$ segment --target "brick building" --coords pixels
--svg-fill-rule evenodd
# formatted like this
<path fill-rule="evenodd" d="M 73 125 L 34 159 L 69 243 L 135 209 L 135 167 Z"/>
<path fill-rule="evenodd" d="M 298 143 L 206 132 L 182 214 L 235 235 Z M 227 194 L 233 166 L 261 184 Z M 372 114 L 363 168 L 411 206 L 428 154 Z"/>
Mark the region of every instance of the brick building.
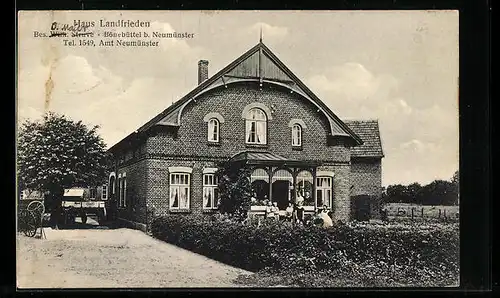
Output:
<path fill-rule="evenodd" d="M 202 59 L 198 64 L 198 86 L 155 117 L 109 149 L 115 157 L 114 168 L 109 178 L 109 195 L 116 201 L 118 218 L 145 228 L 149 216 L 173 213 L 213 213 L 217 207 L 217 182 L 214 174 L 218 162 L 230 160 L 244 164 L 252 170 L 251 179 L 257 202 L 267 199 L 277 202 L 281 210 L 299 194 L 305 197 L 306 211 L 311 212 L 325 204 L 334 210 L 335 219 L 346 221 L 351 218 L 351 196 L 368 195 L 373 199 L 370 203 L 373 217 L 378 213 L 377 200 L 381 194 L 381 160 L 383 156 L 377 121 L 342 121 L 289 70 L 263 43 L 259 43 L 213 76 L 208 76 L 208 61 Z"/>

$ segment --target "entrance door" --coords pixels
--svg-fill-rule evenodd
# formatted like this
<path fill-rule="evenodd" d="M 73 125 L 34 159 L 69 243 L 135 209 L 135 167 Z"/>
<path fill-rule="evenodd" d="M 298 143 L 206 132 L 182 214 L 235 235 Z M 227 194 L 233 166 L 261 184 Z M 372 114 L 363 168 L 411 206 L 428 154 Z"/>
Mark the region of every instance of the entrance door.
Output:
<path fill-rule="evenodd" d="M 289 195 L 289 181 L 280 180 L 273 182 L 272 189 L 272 201 L 278 202 L 277 203 L 277 205 L 280 210 L 285 210 L 288 205 Z"/>

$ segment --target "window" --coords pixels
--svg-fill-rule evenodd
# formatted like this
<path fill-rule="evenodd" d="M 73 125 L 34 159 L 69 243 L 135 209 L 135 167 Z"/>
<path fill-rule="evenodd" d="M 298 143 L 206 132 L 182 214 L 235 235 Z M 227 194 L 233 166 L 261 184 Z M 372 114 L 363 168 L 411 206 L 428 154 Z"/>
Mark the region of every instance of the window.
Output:
<path fill-rule="evenodd" d="M 125 176 L 123 179 L 123 202 L 122 206 L 125 207 L 127 206 L 127 180 Z"/>
<path fill-rule="evenodd" d="M 102 200 L 106 200 L 107 198 L 107 186 L 105 183 L 102 187 Z"/>
<path fill-rule="evenodd" d="M 219 142 L 219 122 L 217 119 L 213 118 L 209 120 L 208 125 L 208 141 L 211 142 Z"/>
<path fill-rule="evenodd" d="M 316 194 L 317 192 L 316 201 L 317 199 L 316 206 L 321 208 L 324 204 L 325 205 L 329 208 L 331 208 L 332 194 L 332 177 L 317 177 Z"/>
<path fill-rule="evenodd" d="M 267 144 L 267 117 L 264 111 L 258 108 L 253 108 L 249 110 L 246 119 L 246 142 L 250 144 Z"/>
<path fill-rule="evenodd" d="M 170 173 L 170 209 L 189 209 L 190 193 L 190 174 L 186 173 Z"/>
<path fill-rule="evenodd" d="M 89 190 L 90 194 L 90 198 L 93 199 L 95 199 L 97 196 L 97 189 L 95 187 L 91 187 Z"/>
<path fill-rule="evenodd" d="M 292 127 L 292 146 L 302 146 L 302 127 L 298 124 L 294 124 Z"/>
<path fill-rule="evenodd" d="M 213 174 L 204 174 L 203 177 L 203 208 L 206 209 L 217 209 L 218 207 L 219 194 L 218 191 L 218 177 Z"/>
<path fill-rule="evenodd" d="M 126 198 L 127 193 L 126 192 L 127 188 L 126 173 L 124 173 L 123 176 L 120 173 L 118 180 L 118 191 L 119 195 L 118 206 L 121 207 L 126 207 Z"/>
<path fill-rule="evenodd" d="M 121 207 L 122 207 L 123 188 L 122 184 L 122 180 L 121 176 L 119 176 L 118 181 L 118 206 Z"/>

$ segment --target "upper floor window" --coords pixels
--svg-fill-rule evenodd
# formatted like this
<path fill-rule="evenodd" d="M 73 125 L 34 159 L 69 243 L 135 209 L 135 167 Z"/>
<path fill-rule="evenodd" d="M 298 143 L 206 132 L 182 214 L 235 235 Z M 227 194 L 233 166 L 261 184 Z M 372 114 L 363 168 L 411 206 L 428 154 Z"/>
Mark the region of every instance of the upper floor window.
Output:
<path fill-rule="evenodd" d="M 294 124 L 292 127 L 292 146 L 302 146 L 302 127 L 298 124 Z"/>
<path fill-rule="evenodd" d="M 215 118 L 213 118 L 209 120 L 208 125 L 208 141 L 211 142 L 219 142 L 219 126 L 220 128 L 219 120 Z"/>
<path fill-rule="evenodd" d="M 253 144 L 267 144 L 267 115 L 262 109 L 258 108 L 253 108 L 248 111 L 246 118 L 246 143 Z"/>

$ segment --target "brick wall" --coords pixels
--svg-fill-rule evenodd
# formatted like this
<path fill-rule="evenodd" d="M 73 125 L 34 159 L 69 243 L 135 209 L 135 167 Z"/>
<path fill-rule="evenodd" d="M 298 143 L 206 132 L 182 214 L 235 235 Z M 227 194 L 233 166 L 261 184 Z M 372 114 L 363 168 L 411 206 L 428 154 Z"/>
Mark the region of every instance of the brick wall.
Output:
<path fill-rule="evenodd" d="M 245 145 L 245 121 L 242 117 L 242 110 L 248 104 L 255 102 L 263 103 L 273 111 L 268 122 L 268 130 L 267 147 L 258 149 L 266 150 L 292 159 L 321 161 L 325 164 L 317 170 L 333 171 L 335 175 L 334 180 L 334 202 L 336 220 L 348 221 L 350 214 L 350 151 L 341 142 L 334 146 L 327 146 L 327 136 L 329 132 L 329 125 L 325 116 L 317 111 L 309 101 L 294 93 L 275 87 L 264 86 L 262 91 L 255 85 L 241 84 L 211 91 L 187 105 L 182 115 L 181 127 L 174 133 L 170 130 L 164 130 L 149 136 L 140 152 L 142 157 L 132 156 L 121 167 L 117 174 L 126 170 L 128 187 L 133 185 L 138 190 L 134 213 L 131 209 L 120 211 L 122 217 L 130 220 L 146 223 L 154 211 L 154 217 L 178 211 L 169 211 L 169 176 L 168 167 L 175 166 L 192 167 L 190 212 L 203 214 L 202 203 L 202 172 L 204 167 L 214 167 L 218 161 L 225 160 L 241 151 L 257 149 Z M 207 143 L 207 123 L 202 120 L 208 112 L 219 112 L 226 121 L 220 125 L 220 144 L 216 146 Z M 292 118 L 302 119 L 307 127 L 303 129 L 302 150 L 293 150 L 291 144 L 291 129 L 288 125 Z"/>
<path fill-rule="evenodd" d="M 147 152 L 153 154 L 218 157 L 226 158 L 245 150 L 254 149 L 245 145 L 245 121 L 242 117 L 243 108 L 248 104 L 255 102 L 263 103 L 273 111 L 272 120 L 268 120 L 268 138 L 265 150 L 290 158 L 297 159 L 347 162 L 351 159 L 349 150 L 343 146 L 327 146 L 327 135 L 329 131 L 329 125 L 325 116 L 316 110 L 310 102 L 295 93 L 264 86 L 262 92 L 256 85 L 230 85 L 227 89 L 221 88 L 210 92 L 198 98 L 196 102 L 192 101 L 184 110 L 181 120 L 181 126 L 176 134 L 163 133 L 150 137 L 147 141 Z M 202 120 L 208 112 L 219 112 L 224 118 L 225 122 L 220 125 L 220 146 L 209 145 L 207 141 L 207 123 Z M 292 118 L 298 118 L 303 120 L 307 127 L 303 129 L 303 147 L 301 151 L 293 150 L 291 144 L 291 128 L 287 126 Z"/>
<path fill-rule="evenodd" d="M 336 165 L 330 164 L 332 165 L 323 165 L 317 168 L 318 171 L 334 171 L 333 184 L 333 198 L 334 216 L 333 220 L 346 222 L 349 221 L 350 217 L 350 168 L 349 164 L 344 164 Z"/>
<path fill-rule="evenodd" d="M 147 164 L 149 185 L 146 196 L 148 209 L 152 211 L 154 210 L 154 216 L 158 216 L 165 215 L 169 213 L 183 212 L 176 210 L 169 210 L 170 203 L 169 200 L 169 173 L 168 168 L 175 166 L 189 167 L 192 168 L 190 195 L 190 213 L 206 213 L 209 211 L 203 209 L 202 202 L 203 170 L 206 166 L 212 168 L 216 166 L 216 161 L 204 161 L 202 160 L 192 161 L 165 159 L 148 159 Z"/>
<path fill-rule="evenodd" d="M 351 166 L 351 179 L 353 187 L 351 194 L 352 196 L 365 195 L 372 196 L 374 200 L 370 203 L 371 216 L 377 218 L 379 217 L 379 205 L 382 192 L 381 185 L 381 159 L 353 159 Z"/>
<path fill-rule="evenodd" d="M 118 175 L 121 174 L 126 173 L 127 189 L 126 193 L 127 201 L 127 206 L 124 208 L 118 208 L 117 212 L 119 217 L 142 223 L 146 223 L 146 202 L 148 185 L 147 174 L 147 159 L 143 159 L 123 166 L 116 173 L 118 187 Z M 119 192 L 117 187 L 116 192 L 116 200 L 118 201 Z"/>

